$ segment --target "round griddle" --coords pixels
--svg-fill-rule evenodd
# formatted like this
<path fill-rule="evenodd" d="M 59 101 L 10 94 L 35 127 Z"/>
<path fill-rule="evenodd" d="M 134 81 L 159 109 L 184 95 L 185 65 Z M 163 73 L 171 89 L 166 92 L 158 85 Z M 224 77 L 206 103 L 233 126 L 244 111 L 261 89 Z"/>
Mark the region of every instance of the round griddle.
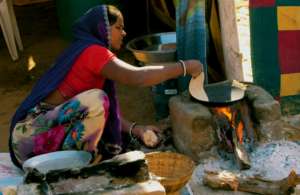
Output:
<path fill-rule="evenodd" d="M 210 84 L 204 85 L 204 73 L 201 73 L 198 77 L 194 78 L 192 78 L 189 84 L 189 91 L 192 97 L 199 101 L 207 103 L 220 104 L 225 104 L 234 102 L 239 100 L 243 98 L 245 93 L 246 85 L 234 80 L 228 80 Z"/>

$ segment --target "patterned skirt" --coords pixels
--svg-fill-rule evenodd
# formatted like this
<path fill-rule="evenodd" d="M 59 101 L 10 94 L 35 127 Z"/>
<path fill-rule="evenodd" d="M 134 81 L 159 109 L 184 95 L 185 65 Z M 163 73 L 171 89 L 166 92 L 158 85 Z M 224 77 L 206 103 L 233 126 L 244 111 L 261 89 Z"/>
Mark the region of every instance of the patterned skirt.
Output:
<path fill-rule="evenodd" d="M 31 157 L 41 154 L 62 150 L 85 150 L 97 155 L 98 151 L 98 146 L 108 117 L 109 105 L 109 100 L 104 91 L 97 89 L 92 89 L 79 94 L 61 105 L 54 106 L 44 103 L 40 103 L 30 110 L 27 116 L 24 120 L 17 123 L 13 131 L 12 137 L 13 149 L 18 161 L 22 164 L 26 160 Z"/>

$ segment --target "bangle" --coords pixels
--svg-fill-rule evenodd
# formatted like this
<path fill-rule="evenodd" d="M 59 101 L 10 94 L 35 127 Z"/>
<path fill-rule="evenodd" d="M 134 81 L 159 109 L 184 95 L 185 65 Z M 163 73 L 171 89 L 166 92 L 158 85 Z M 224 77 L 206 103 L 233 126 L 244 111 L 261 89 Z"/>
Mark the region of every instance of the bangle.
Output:
<path fill-rule="evenodd" d="M 131 139 L 135 139 L 135 135 L 134 137 L 132 132 L 134 128 L 137 124 L 138 123 L 134 122 L 130 125 L 129 132 L 129 134 Z"/>
<path fill-rule="evenodd" d="M 179 62 L 183 69 L 183 76 L 186 76 L 187 72 L 186 65 L 184 61 L 183 60 L 179 60 Z"/>

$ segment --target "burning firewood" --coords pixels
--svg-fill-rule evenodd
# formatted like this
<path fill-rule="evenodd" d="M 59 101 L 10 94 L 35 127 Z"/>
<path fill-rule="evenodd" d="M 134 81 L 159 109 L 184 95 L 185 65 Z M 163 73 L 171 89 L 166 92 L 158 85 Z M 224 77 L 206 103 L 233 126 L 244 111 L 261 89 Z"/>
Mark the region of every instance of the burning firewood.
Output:
<path fill-rule="evenodd" d="M 234 150 L 235 157 L 239 167 L 241 170 L 248 169 L 252 166 L 251 165 L 250 159 L 246 150 L 243 146 L 243 145 L 239 143 L 235 134 L 234 132 L 233 134 Z"/>
<path fill-rule="evenodd" d="M 228 171 L 215 172 L 213 171 L 205 171 L 205 174 L 203 178 L 203 184 L 208 186 L 214 189 L 219 189 L 239 191 L 249 192 L 254 193 L 266 195 L 286 195 L 291 193 L 296 185 L 299 184 L 299 177 L 295 171 L 291 171 L 288 177 L 281 180 L 271 181 L 273 180 L 267 180 L 262 178 L 258 176 L 252 177 L 241 176 Z"/>
<path fill-rule="evenodd" d="M 241 112 L 241 116 L 242 120 L 244 123 L 245 128 L 245 132 L 247 139 L 246 138 L 248 146 L 252 150 L 254 146 L 255 140 L 258 140 L 257 134 L 254 129 L 252 120 L 251 119 L 247 101 L 243 101 L 242 103 L 241 101 L 241 106 L 240 108 Z"/>
<path fill-rule="evenodd" d="M 248 114 L 244 108 L 245 112 L 241 112 L 241 106 L 242 105 L 238 104 L 234 106 L 218 107 L 214 108 L 213 111 L 216 114 L 213 119 L 218 139 L 221 144 L 225 146 L 229 152 L 233 152 L 238 165 L 241 170 L 248 169 L 252 166 L 248 154 L 247 150 L 245 148 L 246 141 L 247 136 L 251 136 L 250 138 L 252 139 L 252 133 L 248 135 L 245 128 L 249 126 L 249 122 L 247 121 L 246 127 L 243 120 L 248 118 L 243 116 L 243 114 Z M 253 139 L 251 143 L 250 148 L 251 148 L 253 143 Z"/>

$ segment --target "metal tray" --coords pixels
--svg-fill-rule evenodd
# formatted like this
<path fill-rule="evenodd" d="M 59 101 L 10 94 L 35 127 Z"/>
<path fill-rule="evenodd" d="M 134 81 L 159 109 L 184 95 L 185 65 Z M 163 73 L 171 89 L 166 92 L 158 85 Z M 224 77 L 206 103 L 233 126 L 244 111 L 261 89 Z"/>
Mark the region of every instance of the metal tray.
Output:
<path fill-rule="evenodd" d="M 23 167 L 24 171 L 28 171 L 34 168 L 38 170 L 38 171 L 42 173 L 46 173 L 53 170 L 67 169 L 70 168 L 80 168 L 85 166 L 88 165 L 92 157 L 90 153 L 85 151 L 56 151 L 58 152 L 54 152 L 40 155 L 33 157 L 29 159 L 24 162 Z"/>

